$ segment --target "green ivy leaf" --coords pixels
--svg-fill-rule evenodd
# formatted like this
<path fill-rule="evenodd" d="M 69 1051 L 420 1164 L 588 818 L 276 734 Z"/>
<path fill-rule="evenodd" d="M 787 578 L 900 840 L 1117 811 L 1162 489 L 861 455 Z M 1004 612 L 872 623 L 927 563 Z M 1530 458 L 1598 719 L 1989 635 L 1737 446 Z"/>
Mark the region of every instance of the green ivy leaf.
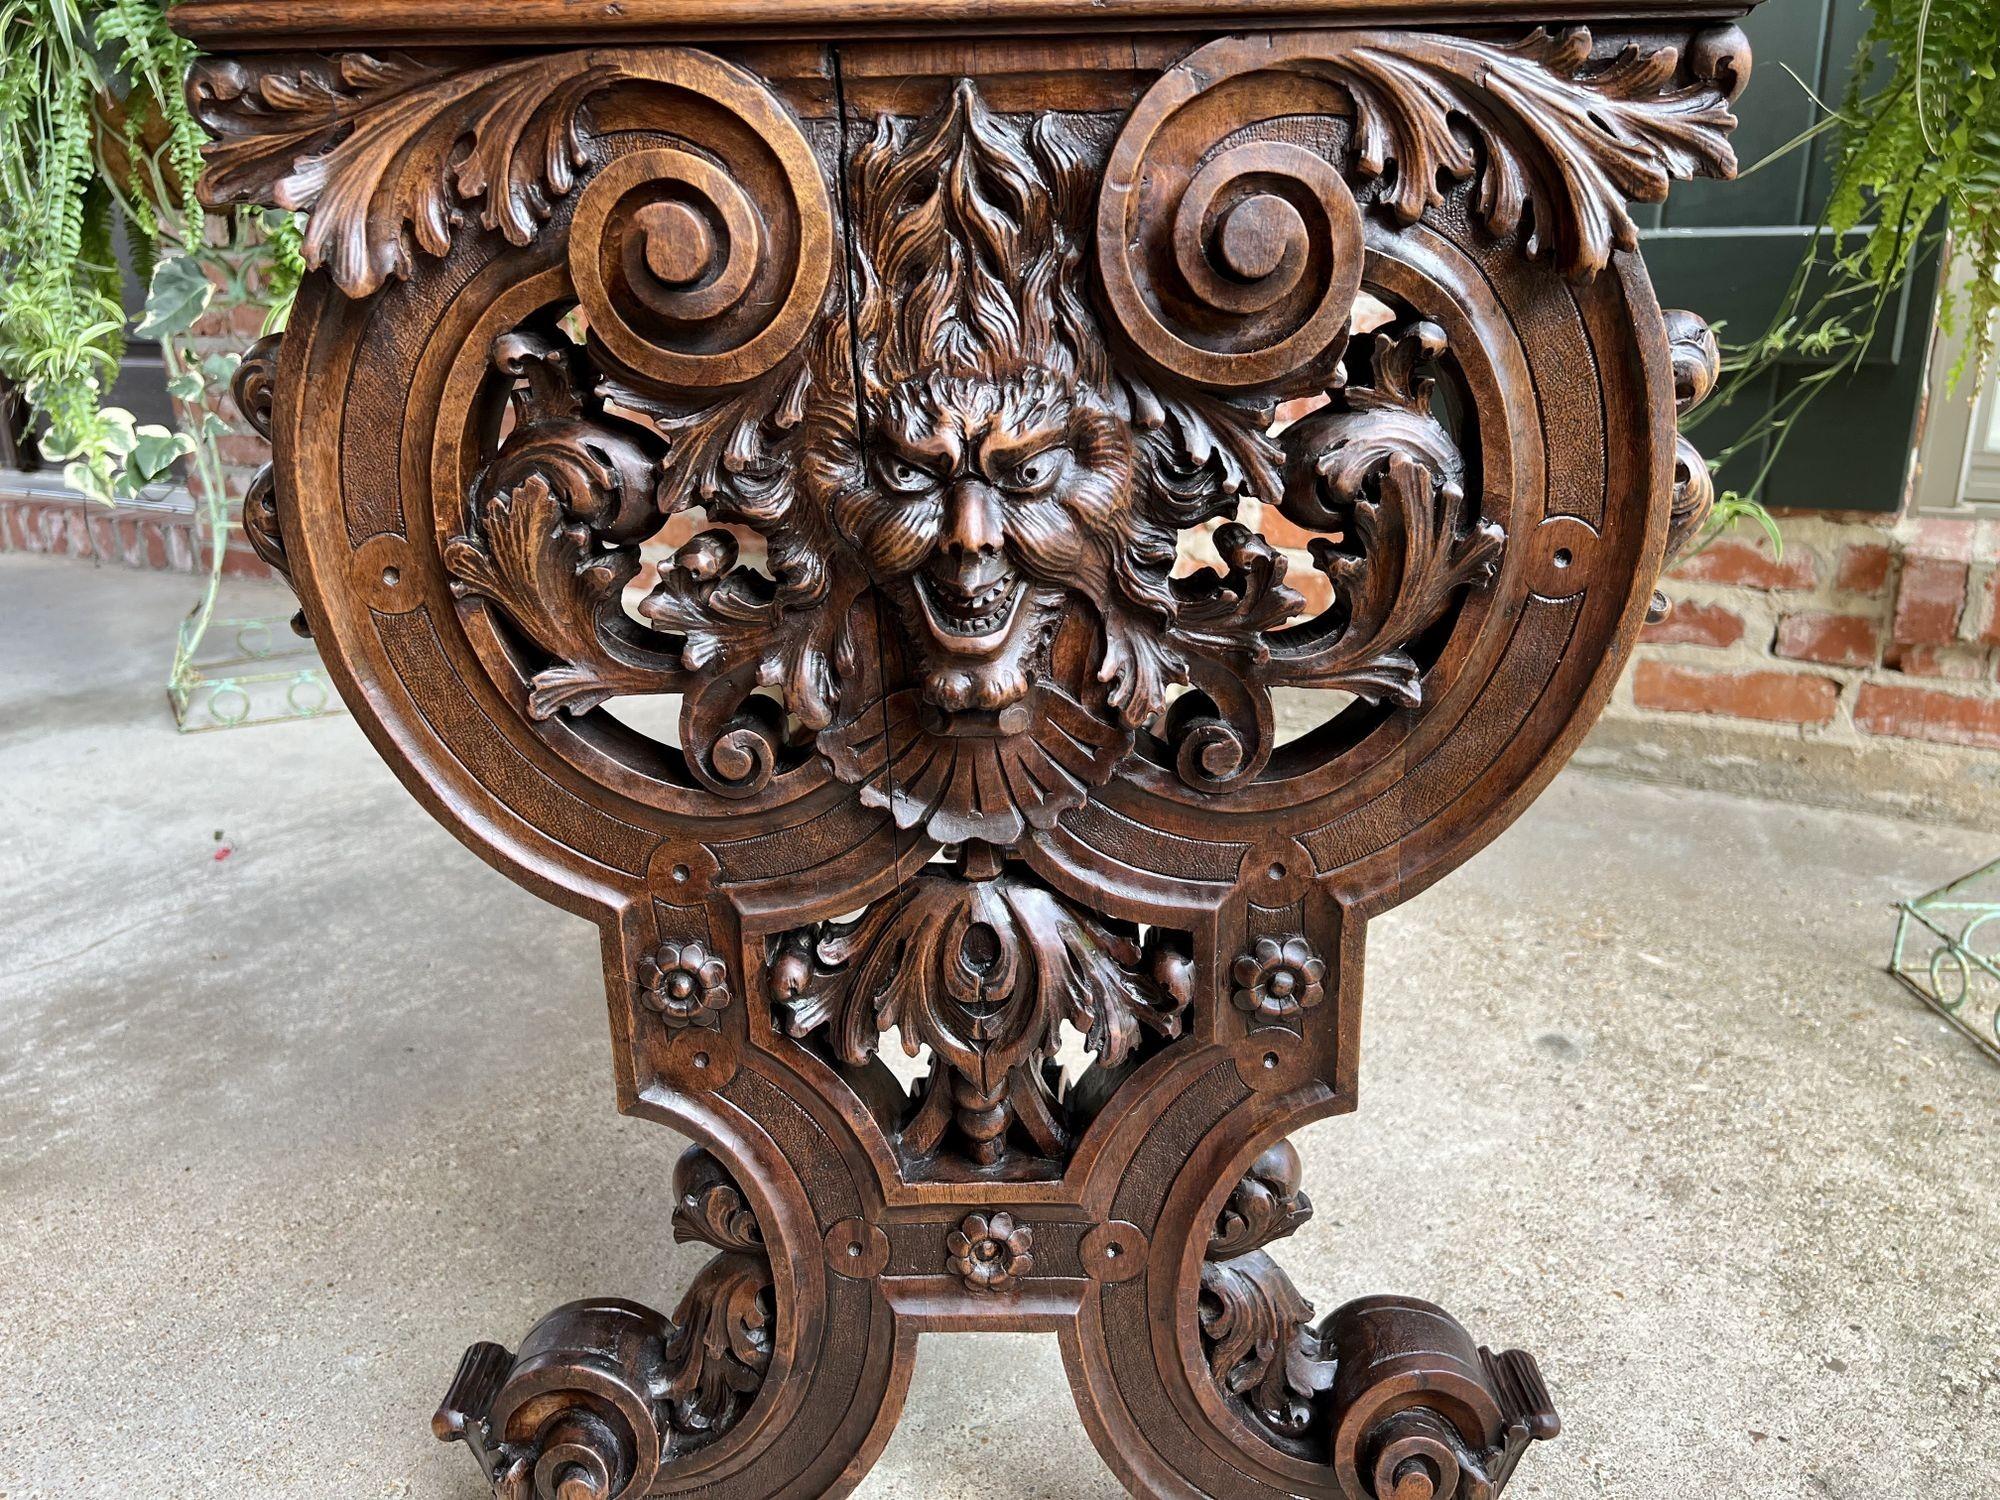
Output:
<path fill-rule="evenodd" d="M 214 296 L 214 288 L 200 264 L 190 255 L 181 255 L 161 260 L 155 269 L 149 290 L 144 317 L 135 331 L 137 337 L 165 339 L 187 333 L 206 310 Z"/>
<path fill-rule="evenodd" d="M 115 498 L 107 469 L 101 465 L 80 460 L 67 463 L 63 469 L 64 486 L 86 498 L 108 505 L 114 503 Z"/>
<path fill-rule="evenodd" d="M 184 370 L 167 382 L 168 393 L 178 400 L 192 404 L 200 401 L 207 386 L 200 371 Z"/>
<path fill-rule="evenodd" d="M 195 445 L 191 438 L 162 426 L 150 424 L 138 428 L 134 444 L 126 459 L 128 473 L 135 488 L 140 488 L 168 477 L 175 462 L 193 452 Z"/>

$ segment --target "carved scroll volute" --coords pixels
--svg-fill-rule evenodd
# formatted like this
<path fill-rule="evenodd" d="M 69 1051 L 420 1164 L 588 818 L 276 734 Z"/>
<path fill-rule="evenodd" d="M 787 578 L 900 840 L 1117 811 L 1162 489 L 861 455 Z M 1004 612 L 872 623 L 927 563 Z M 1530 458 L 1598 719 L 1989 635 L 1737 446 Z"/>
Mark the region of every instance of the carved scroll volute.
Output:
<path fill-rule="evenodd" d="M 622 157 L 595 179 L 570 230 L 572 268 L 583 304 L 605 344 L 638 374 L 692 389 L 722 388 L 765 374 L 795 350 L 822 309 L 833 268 L 836 231 L 831 194 L 798 123 L 761 80 L 731 62 L 692 48 L 575 51 L 468 67 L 451 53 L 362 52 L 203 61 L 189 78 L 190 103 L 214 136 L 201 191 L 210 205 L 265 204 L 308 212 L 304 256 L 351 297 L 364 298 L 416 270 L 420 255 L 443 256 L 470 217 L 515 245 L 527 246 L 592 163 L 595 140 L 634 123 L 666 128 L 701 148 L 661 147 Z"/>
<path fill-rule="evenodd" d="M 570 230 L 568 263 L 594 336 L 634 374 L 680 391 L 706 391 L 745 384 L 773 370 L 799 347 L 823 312 L 836 258 L 837 224 L 826 178 L 796 119 L 758 78 L 711 54 L 685 48 L 625 54 L 620 69 L 632 85 L 654 84 L 671 91 L 667 109 L 646 98 L 638 123 L 662 123 L 701 148 L 652 147 L 616 159 L 585 188 Z M 618 123 L 609 105 L 598 106 L 602 124 Z"/>
<path fill-rule="evenodd" d="M 1749 48 L 1733 26 L 1701 35 L 1690 55 L 1696 81 L 1678 86 L 1675 48 L 1633 49 L 1593 64 L 1591 35 L 1580 28 L 1555 36 L 1539 31 L 1510 46 L 1456 36 L 1370 31 L 1310 31 L 1218 40 L 1171 68 L 1134 110 L 1107 166 L 1098 227 L 1099 268 L 1107 298 L 1132 343 L 1165 371 L 1217 389 L 1240 390 L 1311 378 L 1340 350 L 1360 274 L 1360 219 L 1346 181 L 1320 156 L 1282 141 L 1249 141 L 1208 156 L 1220 130 L 1240 133 L 1264 119 L 1298 113 L 1352 113 L 1355 174 L 1385 182 L 1383 202 L 1406 225 L 1442 202 L 1446 184 L 1478 175 L 1476 207 L 1490 231 L 1504 236 L 1530 224 L 1525 254 L 1551 257 L 1565 274 L 1586 277 L 1603 268 L 1613 250 L 1635 248 L 1638 229 L 1623 204 L 1664 199 L 1670 178 L 1734 173 L 1728 106 L 1749 76 Z M 1469 146 L 1454 122 L 1467 123 L 1480 145 Z"/>
<path fill-rule="evenodd" d="M 1105 296 L 1123 334 L 1162 373 L 1225 392 L 1307 388 L 1330 372 L 1342 349 L 1362 272 L 1362 225 L 1353 194 L 1331 162 L 1299 145 L 1277 141 L 1251 141 L 1211 155 L 1218 112 L 1187 107 L 1212 86 L 1211 58 L 1247 44 L 1230 42 L 1207 47 L 1160 79 L 1131 114 L 1105 169 L 1097 226 L 1098 265 Z M 1227 122 L 1238 129 L 1257 118 L 1238 101 Z"/>
<path fill-rule="evenodd" d="M 1533 1357 L 1517 1349 L 1498 1354 L 1477 1345 L 1455 1319 L 1434 1305 L 1411 1298 L 1380 1296 L 1349 1302 L 1327 1318 L 1319 1336 L 1336 1375 L 1331 1384 L 1331 1464 L 1342 1494 L 1355 1500 L 1495 1500 L 1532 1442 L 1556 1438 L 1562 1426 Z"/>

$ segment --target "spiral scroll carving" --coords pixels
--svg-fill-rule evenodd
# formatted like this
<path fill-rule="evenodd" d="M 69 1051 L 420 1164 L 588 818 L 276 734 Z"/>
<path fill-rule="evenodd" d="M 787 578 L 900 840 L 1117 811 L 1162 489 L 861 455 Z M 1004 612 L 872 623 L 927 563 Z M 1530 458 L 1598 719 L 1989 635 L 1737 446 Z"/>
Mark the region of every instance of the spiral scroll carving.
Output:
<path fill-rule="evenodd" d="M 1443 201 L 1444 184 L 1477 176 L 1477 210 L 1493 234 L 1527 230 L 1526 253 L 1551 256 L 1568 275 L 1591 276 L 1638 237 L 1624 200 L 1658 201 L 1675 177 L 1734 174 L 1728 106 L 1748 76 L 1750 50 L 1735 27 L 1698 37 L 1684 83 L 1677 49 L 1631 47 L 1605 63 L 1594 62 L 1591 34 L 1579 28 L 1502 45 L 1461 37 L 1374 31 L 1296 33 L 1213 42 L 1168 71 L 1133 111 L 1108 163 L 1098 225 L 1098 260 L 1106 295 L 1126 333 L 1145 356 L 1169 374 L 1222 390 L 1312 381 L 1340 352 L 1361 269 L 1359 210 L 1345 181 L 1322 158 L 1282 141 L 1252 141 L 1215 150 L 1212 127 L 1198 104 L 1228 94 L 1235 130 L 1297 111 L 1300 88 L 1325 83 L 1345 95 L 1353 112 L 1353 174 L 1381 184 L 1377 197 L 1405 225 Z M 1459 133 L 1464 126 L 1481 143 L 1475 151 Z"/>
<path fill-rule="evenodd" d="M 1162 371 L 1213 388 L 1243 390 L 1298 383 L 1329 367 L 1343 349 L 1350 310 L 1361 285 L 1361 219 L 1353 194 L 1329 161 L 1301 147 L 1283 142 L 1251 142 L 1199 160 L 1200 139 L 1167 128 L 1195 82 L 1174 75 L 1140 102 L 1115 149 L 1099 204 L 1099 263 L 1106 295 L 1127 337 Z"/>
<path fill-rule="evenodd" d="M 685 390 L 744 384 L 768 373 L 797 349 L 824 307 L 837 251 L 832 199 L 823 173 L 795 119 L 760 82 L 718 58 L 689 50 L 635 54 L 625 65 L 630 76 L 670 87 L 679 99 L 711 100 L 727 112 L 721 127 L 702 132 L 701 149 L 649 148 L 618 159 L 592 180 L 579 201 L 569 240 L 571 273 L 591 328 L 615 356 L 637 374 Z"/>
<path fill-rule="evenodd" d="M 371 297 L 390 279 L 411 277 L 421 254 L 444 256 L 469 216 L 515 245 L 528 246 L 602 149 L 589 105 L 615 87 L 639 86 L 665 96 L 653 104 L 659 122 L 699 147 L 653 149 L 620 158 L 594 181 L 570 230 L 573 266 L 586 307 L 611 348 L 637 371 L 693 389 L 748 381 L 770 370 L 795 350 L 824 303 L 836 243 L 831 193 L 798 123 L 759 79 L 715 55 L 684 48 L 581 51 L 460 69 L 449 54 L 386 52 L 203 61 L 190 75 L 190 104 L 217 139 L 201 189 L 210 206 L 262 202 L 307 212 L 305 258 L 351 297 Z"/>

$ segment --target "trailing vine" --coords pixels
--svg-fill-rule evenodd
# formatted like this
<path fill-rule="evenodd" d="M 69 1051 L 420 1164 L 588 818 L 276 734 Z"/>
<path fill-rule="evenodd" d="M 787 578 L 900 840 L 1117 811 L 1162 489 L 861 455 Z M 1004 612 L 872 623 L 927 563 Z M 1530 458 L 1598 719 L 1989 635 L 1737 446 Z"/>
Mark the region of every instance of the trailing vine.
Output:
<path fill-rule="evenodd" d="M 1969 274 L 1946 289 L 1938 314 L 1945 329 L 1964 333 L 1967 351 L 1951 379 L 1983 372 L 1992 354 L 2000 305 L 2000 5 L 1993 0 L 1867 0 L 1872 22 L 1848 80 L 1843 101 L 1771 159 L 1830 132 L 1834 141 L 1832 190 L 1811 247 L 1770 325 L 1757 337 L 1730 348 L 1723 387 L 1701 415 L 1706 418 L 1749 389 L 1779 361 L 1808 355 L 1819 361 L 1730 445 L 1712 455 L 1712 468 L 1759 443 L 1768 443 L 1761 467 L 1745 487 L 1722 495 L 1712 524 L 1717 530 L 1748 516 L 1777 533 L 1756 498 L 1788 436 L 1817 395 L 1854 373 L 1899 294 L 1945 235 Z"/>
<path fill-rule="evenodd" d="M 106 502 L 134 496 L 187 464 L 211 499 L 224 491 L 214 439 L 223 428 L 209 408 L 231 372 L 231 361 L 201 361 L 189 346 L 191 330 L 222 287 L 283 306 L 301 268 L 290 220 L 251 214 L 231 223 L 223 245 L 211 244 L 211 221 L 195 197 L 204 135 L 185 103 L 181 85 L 196 50 L 166 25 L 167 0 L 0 0 L 0 372 L 17 384 L 44 425 L 39 445 L 76 491 Z M 158 340 L 179 419 L 175 428 L 137 423 L 130 412 L 104 404 L 129 332 Z M 144 315 L 129 329 L 114 245 L 121 226 L 150 288 Z M 212 515 L 214 563 L 223 551 L 219 519 Z"/>

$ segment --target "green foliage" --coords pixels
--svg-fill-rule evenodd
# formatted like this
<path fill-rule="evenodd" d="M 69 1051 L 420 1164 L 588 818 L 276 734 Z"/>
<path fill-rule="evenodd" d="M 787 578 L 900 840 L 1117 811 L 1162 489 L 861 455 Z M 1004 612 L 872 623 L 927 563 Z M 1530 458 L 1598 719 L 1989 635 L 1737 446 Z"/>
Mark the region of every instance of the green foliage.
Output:
<path fill-rule="evenodd" d="M 1919 262 L 1945 233 L 1971 273 L 1960 291 L 1948 293 L 1939 314 L 1945 328 L 1966 333 L 1968 352 L 1952 379 L 1983 370 L 1994 349 L 1995 314 L 2000 311 L 2000 0 L 1867 0 L 1872 20 L 1840 106 L 1785 149 L 1793 151 L 1824 132 L 1834 133 L 1833 188 L 1810 255 L 1798 269 L 1779 313 L 1760 336 L 1730 350 L 1724 386 L 1704 415 L 1743 393 L 1780 360 L 1811 357 L 1821 361 L 1725 450 L 1713 455 L 1713 467 L 1768 437 L 1765 464 L 1744 491 L 1724 493 L 1714 516 L 1718 527 L 1749 516 L 1775 532 L 1756 497 L 1797 417 L 1822 391 L 1853 373 Z"/>
<path fill-rule="evenodd" d="M 41 445 L 75 489 L 104 501 L 130 496 L 169 476 L 176 462 L 191 458 L 221 484 L 210 421 L 199 415 L 218 382 L 184 344 L 220 281 L 233 301 L 252 295 L 246 274 L 257 278 L 255 295 L 287 308 L 301 269 L 296 233 L 289 216 L 244 216 L 233 239 L 261 222 L 268 231 L 260 254 L 220 257 L 208 244 L 209 222 L 195 195 L 204 134 L 186 106 L 181 86 L 195 49 L 166 27 L 167 0 L 0 0 L 0 371 L 19 384 L 48 427 Z M 183 403 L 182 431 L 135 423 L 130 413 L 102 404 L 128 335 L 113 235 L 121 225 L 152 288 L 138 336 L 160 339 L 172 393 Z"/>

